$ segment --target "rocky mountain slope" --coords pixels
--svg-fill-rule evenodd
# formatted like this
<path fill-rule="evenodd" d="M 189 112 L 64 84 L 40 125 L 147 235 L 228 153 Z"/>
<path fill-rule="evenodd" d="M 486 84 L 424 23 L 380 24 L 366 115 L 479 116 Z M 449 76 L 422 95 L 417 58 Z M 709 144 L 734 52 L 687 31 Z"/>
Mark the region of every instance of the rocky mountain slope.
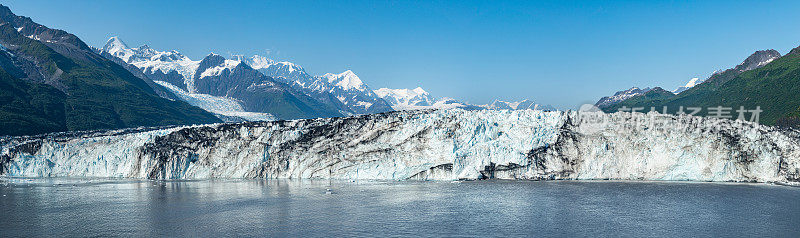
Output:
<path fill-rule="evenodd" d="M 618 91 L 611 96 L 607 96 L 600 99 L 595 105 L 596 106 L 601 108 L 610 106 L 617 103 L 624 101 L 632 97 L 636 96 L 641 95 L 651 90 L 650 88 L 641 89 L 637 87 L 633 87 L 627 90 Z"/>
<path fill-rule="evenodd" d="M 14 15 L 8 7 L 0 6 L 0 70 L 0 117 L 0 135 L 19 135 L 74 130 L 107 129 L 143 126 L 180 125 L 218 122 L 219 120 L 211 114 L 183 102 L 165 99 L 169 94 L 158 88 L 154 82 L 136 77 L 119 65 L 96 54 L 93 50 L 77 37 L 65 31 L 49 28 L 33 22 L 30 18 Z"/>

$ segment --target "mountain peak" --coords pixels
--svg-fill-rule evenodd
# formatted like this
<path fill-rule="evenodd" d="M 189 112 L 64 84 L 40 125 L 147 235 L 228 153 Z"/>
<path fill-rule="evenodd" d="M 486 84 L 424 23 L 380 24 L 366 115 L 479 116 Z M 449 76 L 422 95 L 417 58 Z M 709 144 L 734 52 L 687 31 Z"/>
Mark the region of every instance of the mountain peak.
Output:
<path fill-rule="evenodd" d="M 117 47 L 124 48 L 128 48 L 128 46 L 117 36 L 113 36 L 108 39 L 104 47 L 102 48 L 104 49 L 113 47 L 114 48 L 119 48 Z"/>
<path fill-rule="evenodd" d="M 346 69 L 346 71 L 339 74 L 339 77 L 354 77 L 358 78 L 353 71 L 352 71 L 348 69 L 347 71 Z"/>
<path fill-rule="evenodd" d="M 800 54 L 800 46 L 799 46 L 795 48 L 790 51 L 787 55 Z"/>
<path fill-rule="evenodd" d="M 632 88 L 623 91 L 619 91 L 614 94 L 614 96 L 626 95 L 635 94 L 639 94 L 644 93 L 651 90 L 649 87 L 647 88 L 642 89 L 638 87 L 630 87 Z"/>
<path fill-rule="evenodd" d="M 126 62 L 129 62 L 130 57 L 135 54 L 118 36 L 114 36 L 109 38 L 105 45 L 101 49 L 102 52 L 106 52 L 112 55 L 121 59 Z"/>
<path fill-rule="evenodd" d="M 36 23 L 29 17 L 15 15 L 8 6 L 0 5 L 0 25 L 5 26 L 7 23 L 7 26 L 14 29 L 24 36 L 47 44 L 65 46 L 71 50 L 84 51 L 79 53 L 92 52 L 92 49 L 76 36 L 63 30 L 55 29 Z M 55 47 L 55 51 L 61 51 L 62 53 L 66 53 L 67 49 L 60 47 Z M 94 56 L 82 55 L 81 57 L 85 59 Z M 78 53 L 73 51 L 72 53 Z"/>
<path fill-rule="evenodd" d="M 263 56 L 257 55 L 253 55 L 249 60 L 249 64 L 252 68 L 257 69 L 266 68 L 275 63 L 276 62 L 271 59 L 267 58 Z"/>
<path fill-rule="evenodd" d="M 217 76 L 227 71 L 231 72 L 243 62 L 235 60 L 229 60 L 222 57 L 218 55 L 214 55 L 218 57 L 211 56 L 206 58 L 201 61 L 200 65 L 196 71 L 201 73 L 198 78 L 209 77 Z M 197 75 L 197 73 L 194 74 Z"/>
<path fill-rule="evenodd" d="M 496 99 L 490 104 L 483 107 L 496 110 L 524 110 L 528 109 L 537 110 L 553 110 L 554 108 L 549 105 L 543 105 L 537 104 L 533 101 L 528 99 L 524 99 L 520 101 L 507 101 Z"/>
<path fill-rule="evenodd" d="M 106 43 L 102 48 L 102 50 L 108 52 L 112 50 L 113 49 L 125 49 L 129 48 L 119 37 L 115 36 L 113 36 L 108 39 Z"/>
<path fill-rule="evenodd" d="M 662 91 L 667 91 L 660 87 L 655 87 L 653 88 L 649 91 L 653 91 L 657 92 Z"/>
<path fill-rule="evenodd" d="M 285 67 L 288 72 L 291 73 L 295 71 L 303 71 L 302 67 L 299 66 L 291 62 L 285 61 L 281 61 L 283 62 L 279 62 L 275 63 L 278 64 L 282 66 L 283 67 Z"/>
<path fill-rule="evenodd" d="M 397 89 L 381 88 L 373 91 L 377 96 L 387 101 L 397 110 L 401 110 L 412 109 L 420 107 L 431 107 L 436 101 L 427 92 L 420 87 L 413 89 Z"/>
<path fill-rule="evenodd" d="M 680 86 L 671 93 L 678 94 L 690 88 L 694 87 L 699 84 L 704 82 L 705 81 L 695 77 L 695 78 L 690 79 L 684 86 Z"/>
<path fill-rule="evenodd" d="M 747 71 L 758 68 L 762 66 L 767 64 L 773 60 L 781 57 L 780 53 L 773 49 L 768 50 L 760 50 L 755 52 L 745 59 L 744 62 L 736 67 L 734 68 L 740 71 Z"/>
<path fill-rule="evenodd" d="M 305 74 L 304 69 L 300 66 L 294 63 L 286 61 L 277 62 L 271 59 L 258 55 L 253 55 L 252 57 L 248 58 L 239 55 L 240 60 L 249 66 L 254 69 L 260 70 L 263 72 L 272 72 L 272 76 L 280 76 L 288 78 L 290 74 L 296 73 L 294 72 L 299 70 L 300 74 Z"/>
<path fill-rule="evenodd" d="M 356 74 L 350 70 L 337 74 L 328 73 L 322 76 L 328 79 L 328 82 L 335 85 L 340 87 L 345 90 L 355 89 L 360 91 L 365 89 L 364 85 L 360 78 Z"/>
<path fill-rule="evenodd" d="M 199 64 L 199 61 L 193 61 L 176 50 L 164 51 L 159 51 L 150 47 L 149 45 L 145 44 L 137 48 L 130 48 L 119 36 L 112 36 L 100 50 L 100 54 L 107 54 L 117 58 L 140 69 L 144 73 L 148 74 L 160 71 L 162 74 L 154 76 L 155 80 L 168 82 L 177 86 L 186 86 L 186 80 L 191 80 Z M 179 74 L 183 78 L 175 78 L 172 76 L 165 76 L 174 71 Z"/>
<path fill-rule="evenodd" d="M 631 87 L 630 89 L 616 92 L 611 96 L 607 96 L 600 99 L 595 105 L 600 108 L 608 107 L 623 101 L 629 98 L 649 92 L 652 89 L 648 88 L 641 89 L 637 87 Z"/>
<path fill-rule="evenodd" d="M 698 82 L 699 78 L 693 78 L 683 87 L 694 87 Z"/>
<path fill-rule="evenodd" d="M 213 52 L 203 58 L 200 63 L 202 65 L 214 66 L 222 64 L 227 60 L 226 58 L 220 55 L 216 54 Z"/>

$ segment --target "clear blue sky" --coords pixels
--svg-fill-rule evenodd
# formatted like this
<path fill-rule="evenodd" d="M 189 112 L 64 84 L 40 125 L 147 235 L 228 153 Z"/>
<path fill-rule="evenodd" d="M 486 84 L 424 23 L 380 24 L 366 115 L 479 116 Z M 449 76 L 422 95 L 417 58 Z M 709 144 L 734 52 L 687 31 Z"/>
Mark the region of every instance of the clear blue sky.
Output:
<path fill-rule="evenodd" d="M 670 91 L 693 77 L 706 78 L 713 70 L 733 67 L 757 49 L 775 49 L 784 54 L 800 44 L 800 1 L 536 1 L 440 1 L 435 2 L 331 1 L 98 1 L 26 1 L 0 1 L 18 14 L 28 16 L 45 25 L 69 31 L 93 46 L 101 46 L 109 36 L 118 35 L 131 46 L 147 44 L 157 49 L 175 49 L 194 59 L 200 59 L 211 51 L 224 55 L 237 54 L 264 54 L 275 59 L 292 61 L 305 67 L 312 74 L 353 70 L 371 87 L 410 88 L 421 86 L 435 96 L 447 96 L 478 104 L 487 103 L 496 98 L 511 100 L 531 99 L 541 103 L 570 108 L 632 86 L 663 86 Z"/>

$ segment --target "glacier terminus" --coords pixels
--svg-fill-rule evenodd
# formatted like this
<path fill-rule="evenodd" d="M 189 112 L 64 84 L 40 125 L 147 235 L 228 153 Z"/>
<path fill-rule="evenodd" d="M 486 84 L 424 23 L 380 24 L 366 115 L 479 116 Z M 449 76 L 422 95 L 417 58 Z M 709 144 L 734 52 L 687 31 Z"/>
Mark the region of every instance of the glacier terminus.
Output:
<path fill-rule="evenodd" d="M 800 182 L 800 134 L 793 130 L 759 125 L 748 122 L 699 117 L 633 113 L 593 114 L 608 123 L 587 123 L 583 118 L 587 114 L 574 111 L 504 110 L 451 110 L 409 110 L 348 117 L 232 123 L 161 128 L 143 128 L 108 131 L 78 132 L 2 138 L 0 157 L 0 174 L 7 176 L 30 177 L 108 177 L 156 179 L 262 178 L 376 179 L 393 180 L 468 180 L 489 178 L 539 180 L 639 180 L 756 182 L 796 185 Z"/>

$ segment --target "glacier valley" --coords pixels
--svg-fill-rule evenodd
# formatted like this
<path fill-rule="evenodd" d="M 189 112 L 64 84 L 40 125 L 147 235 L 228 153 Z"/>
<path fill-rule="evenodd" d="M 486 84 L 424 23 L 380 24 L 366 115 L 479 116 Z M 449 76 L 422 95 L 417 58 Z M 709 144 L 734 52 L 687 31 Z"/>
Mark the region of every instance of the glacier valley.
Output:
<path fill-rule="evenodd" d="M 796 131 L 731 120 L 656 114 L 618 113 L 614 114 L 527 110 L 469 110 L 468 109 L 398 111 L 349 117 L 202 125 L 165 128 L 142 128 L 110 131 L 76 132 L 23 137 L 5 137 L 0 140 L 0 175 L 12 177 L 110 177 L 154 179 L 261 178 L 304 178 L 416 180 L 506 179 L 555 180 L 656 180 L 757 182 L 800 185 L 800 134 Z M 586 114 L 596 121 L 589 123 Z"/>

